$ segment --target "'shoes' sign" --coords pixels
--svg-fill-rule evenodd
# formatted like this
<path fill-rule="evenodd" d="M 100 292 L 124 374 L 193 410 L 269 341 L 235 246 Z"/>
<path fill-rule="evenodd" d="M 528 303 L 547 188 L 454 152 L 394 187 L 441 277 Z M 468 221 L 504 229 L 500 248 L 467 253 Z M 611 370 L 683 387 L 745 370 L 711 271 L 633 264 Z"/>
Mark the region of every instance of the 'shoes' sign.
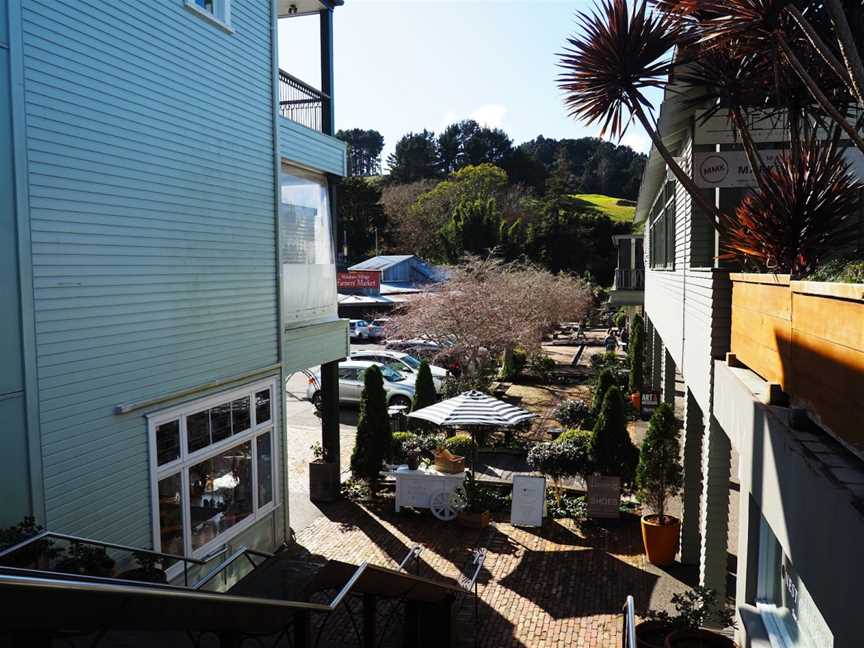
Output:
<path fill-rule="evenodd" d="M 593 518 L 618 518 L 621 484 L 620 477 L 593 475 L 587 478 L 587 499 L 588 517 Z"/>
<path fill-rule="evenodd" d="M 376 271 L 351 271 L 337 273 L 337 289 L 380 289 L 380 272 Z"/>

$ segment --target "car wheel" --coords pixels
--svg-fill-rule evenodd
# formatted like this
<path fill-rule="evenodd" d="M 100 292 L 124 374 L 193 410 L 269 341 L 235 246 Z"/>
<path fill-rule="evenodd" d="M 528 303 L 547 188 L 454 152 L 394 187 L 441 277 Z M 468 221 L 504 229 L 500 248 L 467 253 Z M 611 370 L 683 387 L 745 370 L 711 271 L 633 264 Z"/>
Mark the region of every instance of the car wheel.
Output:
<path fill-rule="evenodd" d="M 321 391 L 316 391 L 312 396 L 311 401 L 314 406 L 316 410 L 320 410 L 322 401 Z"/>
<path fill-rule="evenodd" d="M 409 412 L 411 409 L 411 400 L 405 396 L 397 395 L 390 399 L 389 406 L 402 406 L 406 407 L 406 412 Z"/>

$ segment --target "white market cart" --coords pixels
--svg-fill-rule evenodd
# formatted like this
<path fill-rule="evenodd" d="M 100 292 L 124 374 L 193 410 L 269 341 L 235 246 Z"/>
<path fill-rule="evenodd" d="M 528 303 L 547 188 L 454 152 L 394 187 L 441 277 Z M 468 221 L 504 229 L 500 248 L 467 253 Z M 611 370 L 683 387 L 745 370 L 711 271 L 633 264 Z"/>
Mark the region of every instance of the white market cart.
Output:
<path fill-rule="evenodd" d="M 402 507 L 428 508 L 436 518 L 445 521 L 453 520 L 465 504 L 464 490 L 465 472 L 454 474 L 440 472 L 432 468 L 421 468 L 414 470 L 394 470 L 383 473 L 396 479 L 396 498 L 395 509 L 398 513 Z"/>

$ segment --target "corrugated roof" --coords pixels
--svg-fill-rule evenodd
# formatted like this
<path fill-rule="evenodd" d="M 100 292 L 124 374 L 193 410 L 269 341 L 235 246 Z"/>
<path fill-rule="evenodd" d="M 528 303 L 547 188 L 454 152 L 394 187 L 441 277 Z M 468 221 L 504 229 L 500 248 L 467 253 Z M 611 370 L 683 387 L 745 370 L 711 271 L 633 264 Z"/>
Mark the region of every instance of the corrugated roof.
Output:
<path fill-rule="evenodd" d="M 375 270 L 382 271 L 399 264 L 414 257 L 414 255 L 380 255 L 349 267 L 349 270 Z"/>

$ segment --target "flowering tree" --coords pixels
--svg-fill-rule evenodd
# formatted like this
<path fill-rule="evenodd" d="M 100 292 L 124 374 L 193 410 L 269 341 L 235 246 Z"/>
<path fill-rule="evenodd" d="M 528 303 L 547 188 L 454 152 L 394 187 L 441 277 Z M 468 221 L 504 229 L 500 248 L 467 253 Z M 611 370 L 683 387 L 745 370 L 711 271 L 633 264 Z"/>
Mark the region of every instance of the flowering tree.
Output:
<path fill-rule="evenodd" d="M 410 302 L 393 316 L 387 327 L 388 337 L 407 339 L 424 338 L 438 343 L 444 351 L 460 360 L 464 369 L 470 373 L 478 369 L 483 358 L 496 357 L 508 349 L 523 347 L 530 352 L 539 349 L 544 333 L 560 322 L 581 320 L 587 315 L 593 303 L 593 296 L 590 285 L 583 280 L 567 275 L 555 275 L 534 266 L 505 262 L 492 258 L 471 258 L 462 265 L 448 269 L 448 280 Z"/>

